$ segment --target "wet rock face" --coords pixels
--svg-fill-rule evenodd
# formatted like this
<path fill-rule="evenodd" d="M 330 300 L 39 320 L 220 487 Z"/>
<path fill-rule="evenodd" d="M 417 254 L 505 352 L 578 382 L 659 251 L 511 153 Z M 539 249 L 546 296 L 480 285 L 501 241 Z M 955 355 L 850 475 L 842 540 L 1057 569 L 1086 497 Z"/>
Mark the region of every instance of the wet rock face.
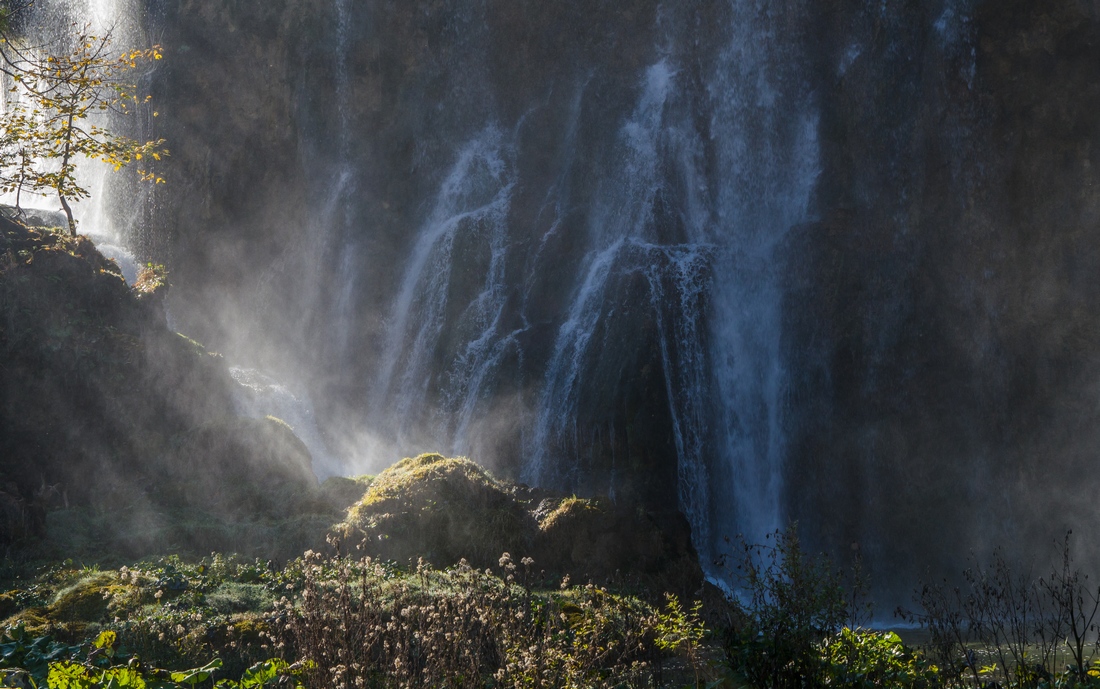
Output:
<path fill-rule="evenodd" d="M 365 419 L 392 436 L 392 446 L 438 447 L 465 433 L 462 451 L 516 475 L 532 462 L 534 423 L 571 303 L 591 275 L 583 269 L 599 235 L 644 205 L 636 249 L 688 245 L 697 201 L 710 228 L 729 220 L 713 207 L 731 183 L 717 143 L 738 118 L 714 113 L 728 95 L 713 71 L 749 65 L 784 109 L 813 111 L 815 175 L 807 221 L 785 233 L 774 260 L 782 307 L 774 366 L 785 374 L 774 431 L 782 442 L 783 516 L 800 519 L 807 543 L 844 551 L 861 541 L 865 557 L 902 571 L 943 546 L 937 538 L 945 524 L 971 524 L 957 535 L 960 559 L 971 545 L 1015 531 L 1031 543 L 1066 510 L 1032 494 L 1060 495 L 1072 506 L 1084 505 L 1087 488 L 1068 479 L 1083 472 L 1094 426 L 1100 245 L 1093 236 L 1100 209 L 1094 183 L 1099 19 L 1083 2 L 813 3 L 769 10 L 735 2 L 661 9 L 656 2 L 321 2 L 218 5 L 183 0 L 156 17 L 168 58 L 155 79 L 162 126 L 177 167 L 162 208 L 175 237 L 173 315 L 208 341 L 307 378 L 332 429 Z M 682 496 L 673 411 L 680 398 L 667 361 L 688 361 L 691 350 L 661 350 L 676 323 L 648 306 L 655 285 L 641 258 L 616 264 L 589 347 L 580 358 L 572 425 L 546 442 L 559 468 L 545 483 L 657 505 Z M 632 167 L 638 178 L 658 169 L 659 189 L 642 203 L 599 205 L 624 186 L 628 142 L 647 140 L 641 111 L 664 58 L 676 93 L 664 103 L 658 162 Z M 447 250 L 428 255 L 406 334 L 387 340 L 411 260 L 438 215 L 459 219 Z M 735 16 L 771 27 L 767 41 L 789 65 L 754 64 L 748 47 L 726 54 Z M 708 318 L 698 338 L 709 371 L 721 329 L 711 291 L 690 304 Z M 707 461 L 719 456 L 714 434 L 761 409 L 721 417 L 711 407 L 702 412 Z M 699 274 L 708 289 L 740 268 L 735 246 Z M 760 116 L 748 133 L 779 144 L 793 121 L 783 110 L 775 121 Z M 500 350 L 470 348 L 489 321 L 496 324 Z M 492 355 L 490 374 L 478 380 L 473 362 Z M 770 171 L 758 169 L 736 179 L 751 187 Z M 709 510 L 727 509 L 729 497 L 715 492 Z M 406 371 L 414 394 L 394 395 Z M 424 309 L 427 292 L 441 296 L 435 312 Z M 456 174 L 467 151 L 473 172 Z"/>
<path fill-rule="evenodd" d="M 1079 477 L 1094 424 L 1097 329 L 1097 204 L 1091 160 L 1100 129 L 1089 113 L 1100 96 L 1096 78 L 1100 26 L 1093 11 L 1078 3 L 1043 4 L 982 2 L 951 37 L 888 32 L 862 46 L 863 52 L 823 99 L 829 140 L 819 201 L 823 220 L 798 234 L 789 247 L 788 339 L 792 364 L 799 371 L 790 490 L 792 510 L 826 542 L 871 541 L 887 574 L 922 567 L 926 552 L 944 552 L 942 525 L 952 523 L 952 541 L 980 549 L 1009 542 L 1016 553 L 1045 555 L 1049 540 L 1089 510 Z M 849 506 L 828 522 L 814 517 L 838 502 Z M 966 550 L 959 548 L 953 566 L 962 567 Z M 907 57 L 901 66 L 889 53 Z"/>

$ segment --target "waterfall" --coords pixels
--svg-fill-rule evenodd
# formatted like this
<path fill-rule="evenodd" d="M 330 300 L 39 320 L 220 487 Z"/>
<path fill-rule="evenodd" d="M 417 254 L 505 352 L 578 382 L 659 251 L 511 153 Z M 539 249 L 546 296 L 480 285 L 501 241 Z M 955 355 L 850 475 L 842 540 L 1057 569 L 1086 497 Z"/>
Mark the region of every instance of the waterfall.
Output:
<path fill-rule="evenodd" d="M 590 348 L 612 346 L 595 338 L 616 309 L 609 287 L 617 275 L 640 269 L 645 273 L 655 317 L 678 464 L 680 507 L 692 523 L 695 540 L 705 560 L 721 548 L 722 538 L 740 533 L 754 540 L 783 525 L 784 402 L 785 375 L 782 351 L 780 248 L 789 228 L 807 220 L 818 173 L 816 114 L 808 87 L 797 79 L 797 48 L 784 41 L 782 21 L 798 21 L 797 12 L 775 10 L 768 2 L 733 2 L 726 47 L 707 79 L 704 99 L 689 104 L 690 94 L 678 86 L 672 57 L 663 59 L 645 71 L 635 112 L 619 131 L 618 165 L 601 188 L 589 224 L 589 250 L 571 305 L 558 332 L 531 433 L 522 478 L 535 483 L 563 483 L 554 472 L 575 470 L 575 462 L 550 459 L 555 449 L 575 447 L 574 426 Z M 671 196 L 674 189 L 682 190 L 677 197 L 685 244 L 653 244 L 653 203 L 659 193 Z M 689 107 L 704 107 L 710 119 L 706 133 L 692 129 Z M 709 145 L 717 162 L 714 171 L 703 170 L 701 150 Z"/>
<path fill-rule="evenodd" d="M 577 435 L 595 369 L 642 318 L 653 319 L 677 470 L 679 506 L 691 522 L 697 546 L 706 560 L 719 553 L 723 537 L 741 533 L 753 540 L 783 525 L 786 373 L 782 352 L 782 289 L 779 252 L 791 227 L 811 219 L 811 200 L 819 171 L 816 110 L 811 90 L 800 77 L 800 54 L 795 38 L 805 12 L 799 7 L 777 8 L 761 0 L 730 1 L 723 40 L 698 85 L 684 72 L 697 46 L 676 44 L 690 33 L 691 11 L 665 11 L 655 60 L 639 71 L 634 105 L 616 129 L 609 154 L 601 160 L 583 222 L 565 229 L 566 194 L 578 165 L 577 122 L 585 103 L 597 96 L 583 76 L 564 124 L 567 149 L 541 211 L 558 217 L 538 240 L 514 224 L 513 204 L 525 153 L 517 144 L 524 120 L 511 133 L 492 123 L 458 147 L 402 267 L 386 318 L 380 358 L 371 375 L 370 428 L 390 428 L 402 452 L 424 449 L 472 450 L 474 430 L 493 413 L 491 399 L 505 362 L 530 357 L 532 279 L 508 274 L 508 260 L 520 261 L 531 272 L 554 270 L 574 277 L 543 362 L 523 383 L 528 406 L 512 411 L 521 417 L 523 460 L 517 468 L 521 481 L 576 490 L 587 481 L 582 459 L 588 440 Z M 563 272 L 544 247 L 565 231 L 580 249 L 577 260 Z M 627 316 L 622 299 L 636 300 L 636 276 L 644 287 L 643 316 Z M 614 467 L 607 491 L 616 491 Z"/>
<path fill-rule="evenodd" d="M 715 396 L 715 470 L 709 489 L 720 508 L 706 527 L 696 524 L 697 531 L 718 538 L 741 533 L 752 542 L 785 525 L 783 501 L 784 427 L 786 372 L 782 356 L 782 279 L 777 253 L 790 228 L 808 220 L 819 171 L 817 115 L 810 86 L 799 77 L 800 58 L 793 40 L 805 13 L 801 2 L 780 7 L 762 0 L 736 0 L 728 28 L 728 42 L 707 84 L 711 132 L 717 152 L 715 219 L 716 242 L 722 247 L 712 291 L 713 310 L 709 322 L 710 360 Z"/>
<path fill-rule="evenodd" d="M 350 160 L 350 84 L 347 61 L 347 55 L 350 48 L 350 19 L 348 0 L 335 0 L 336 20 L 336 41 L 334 46 L 337 129 L 337 156 L 334 168 L 334 182 L 325 200 L 321 219 L 328 236 L 327 245 L 335 248 L 336 284 L 338 289 L 334 299 L 333 312 L 330 321 L 333 325 L 335 346 L 339 354 L 344 354 L 349 344 L 349 329 L 352 318 L 353 298 L 357 285 L 355 261 L 356 250 L 350 234 L 352 204 L 350 200 L 356 192 L 356 177 Z"/>
<path fill-rule="evenodd" d="M 165 236 L 177 238 L 172 308 L 183 327 L 221 352 L 255 345 L 258 355 L 236 359 L 286 379 L 297 398 L 316 401 L 316 423 L 355 472 L 372 472 L 419 450 L 467 454 L 503 476 L 552 489 L 685 513 L 704 563 L 722 554 L 725 536 L 753 541 L 800 518 L 808 546 L 839 552 L 860 541 L 879 544 L 876 563 L 914 561 L 932 548 L 929 525 L 1013 516 L 1031 483 L 999 477 L 1043 476 L 1035 456 L 1068 457 L 1069 437 L 1092 425 L 1085 387 L 1095 364 L 1092 235 L 1093 119 L 1087 116 L 1095 14 L 1072 2 L 1056 11 L 967 0 L 779 4 L 762 0 L 614 3 L 556 0 L 413 2 L 326 0 L 304 13 L 292 3 L 168 3 L 160 12 L 167 59 L 156 86 L 170 97 L 160 119 L 180 173 L 165 188 Z M 890 492 L 914 466 L 925 479 L 896 511 Z M 992 464 L 989 495 L 979 495 L 977 460 Z"/>
<path fill-rule="evenodd" d="M 460 316 L 449 324 L 465 337 L 459 353 L 446 370 L 449 383 L 443 395 L 458 413 L 459 436 L 468 425 L 481 386 L 507 341 L 495 342 L 506 292 L 503 282 L 503 265 L 508 213 L 514 181 L 503 132 L 492 125 L 463 146 L 438 191 L 431 214 L 421 229 L 406 265 L 387 323 L 382 360 L 377 372 L 372 408 L 376 426 L 392 424 L 399 429 L 398 445 L 416 446 L 414 433 L 434 380 L 435 359 L 449 309 L 457 309 Z M 451 284 L 458 279 L 471 279 L 476 286 L 471 301 L 455 305 Z M 484 276 L 454 276 L 464 261 L 484 260 L 485 252 L 489 255 Z M 467 244 L 470 248 L 456 250 L 456 244 Z"/>
<path fill-rule="evenodd" d="M 573 445 L 569 436 L 575 420 L 582 375 L 598 324 L 614 310 L 607 297 L 609 281 L 625 257 L 624 249 L 635 241 L 645 241 L 653 203 L 659 184 L 659 145 L 664 126 L 665 105 L 674 87 L 674 76 L 670 64 L 663 60 L 646 69 L 640 99 L 632 116 L 621 128 L 616 142 L 618 167 L 600 188 L 588 227 L 589 250 L 583 261 L 580 281 L 556 337 L 527 450 L 529 460 L 520 473 L 523 480 L 538 484 L 562 484 L 549 463 L 550 448 L 555 444 Z"/>

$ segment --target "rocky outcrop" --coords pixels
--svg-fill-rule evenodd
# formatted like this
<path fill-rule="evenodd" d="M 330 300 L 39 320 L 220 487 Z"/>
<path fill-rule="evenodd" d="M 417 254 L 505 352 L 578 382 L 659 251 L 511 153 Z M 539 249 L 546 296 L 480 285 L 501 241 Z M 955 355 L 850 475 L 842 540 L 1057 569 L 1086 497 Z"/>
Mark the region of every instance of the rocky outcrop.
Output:
<path fill-rule="evenodd" d="M 499 481 L 468 459 L 429 454 L 404 459 L 380 473 L 362 499 L 349 509 L 346 520 L 335 529 L 342 541 L 376 558 L 404 563 L 422 558 L 438 567 L 454 565 L 463 559 L 476 568 L 495 566 L 504 552 L 517 564 L 529 557 L 535 562 L 524 567 L 529 582 L 539 581 L 554 584 L 567 575 L 575 584 L 590 581 L 638 588 L 656 596 L 667 590 L 693 596 L 702 585 L 702 575 L 686 521 L 674 509 L 658 515 L 639 508 L 622 508 L 603 500 L 562 497 Z"/>
<path fill-rule="evenodd" d="M 284 519 L 311 513 L 329 514 L 313 532 L 318 539 L 337 512 L 323 500 L 311 469 L 311 455 L 286 425 L 276 419 L 235 419 L 231 393 L 234 383 L 220 357 L 166 327 L 160 302 L 166 286 L 162 277 L 147 276 L 131 289 L 112 260 L 105 259 L 85 236 L 70 238 L 47 229 L 31 228 L 0 218 L 0 519 L 0 545 L 32 545 L 47 536 L 65 539 L 86 533 L 92 557 L 109 555 L 114 544 L 134 556 L 179 544 L 204 552 L 234 539 L 202 537 L 202 529 L 192 528 L 184 538 L 163 538 L 176 527 L 184 532 L 197 521 L 207 520 L 206 532 L 233 532 L 233 520 Z M 86 511 L 78 528 L 62 513 Z M 286 557 L 276 534 L 268 534 L 270 544 Z"/>

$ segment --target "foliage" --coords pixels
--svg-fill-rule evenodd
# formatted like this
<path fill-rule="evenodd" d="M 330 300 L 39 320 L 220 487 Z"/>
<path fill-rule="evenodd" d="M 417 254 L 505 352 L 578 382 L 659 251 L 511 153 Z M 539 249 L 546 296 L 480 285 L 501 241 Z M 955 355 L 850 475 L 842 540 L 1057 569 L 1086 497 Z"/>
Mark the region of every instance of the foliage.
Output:
<path fill-rule="evenodd" d="M 823 667 L 820 658 L 821 642 L 838 632 L 854 616 L 863 585 L 857 571 L 850 592 L 845 585 L 845 576 L 833 569 L 826 557 L 808 557 L 802 552 L 795 527 L 768 535 L 769 545 L 742 544 L 742 560 L 736 568 L 743 598 L 735 601 L 744 621 L 740 629 L 729 633 L 726 645 L 727 660 L 731 668 L 752 686 L 780 689 L 820 686 Z"/>
<path fill-rule="evenodd" d="M 305 665 L 292 665 L 281 659 L 270 659 L 257 664 L 245 671 L 238 680 L 223 678 L 213 684 L 216 675 L 223 665 L 221 660 L 216 658 L 199 667 L 173 671 L 152 667 L 144 663 L 135 655 L 128 655 L 121 652 L 118 635 L 113 631 L 103 631 L 89 644 L 72 646 L 61 643 L 46 635 L 32 637 L 20 626 L 6 630 L 0 642 L 0 680 L 3 686 L 58 689 L 170 689 L 212 684 L 219 689 L 245 689 L 272 686 L 302 687 L 299 679 L 305 669 Z"/>
<path fill-rule="evenodd" d="M 702 603 L 697 600 L 690 610 L 685 611 L 678 598 L 673 594 L 666 594 L 667 602 L 665 611 L 658 613 L 655 628 L 656 636 L 655 645 L 662 650 L 674 652 L 682 654 L 688 662 L 694 674 L 695 687 L 700 685 L 702 662 L 701 645 L 708 631 L 700 616 Z"/>
<path fill-rule="evenodd" d="M 980 688 L 998 680 L 1003 686 L 1033 689 L 1052 687 L 1100 687 L 1100 641 L 1097 616 L 1100 612 L 1100 588 L 1075 566 L 1067 533 L 1060 556 L 1046 576 L 1034 579 L 1018 573 L 999 550 L 988 567 L 976 562 L 963 573 L 961 586 L 944 583 L 924 583 L 916 595 L 921 611 L 902 613 L 931 632 L 930 650 L 948 682 Z"/>
<path fill-rule="evenodd" d="M 14 626 L 0 642 L 0 669 L 24 686 L 123 687 L 237 687 L 294 686 L 444 687 L 641 687 L 703 685 L 713 677 L 699 603 L 685 609 L 674 596 L 660 612 L 638 599 L 617 595 L 591 584 L 539 591 L 531 587 L 533 560 L 502 555 L 491 572 L 463 564 L 443 571 L 421 564 L 408 571 L 391 562 L 326 556 L 311 552 L 279 569 L 267 562 L 217 555 L 190 562 L 171 555 L 116 569 L 80 568 L 68 563 L 42 570 L 37 579 L 18 583 L 35 594 L 11 598 L 34 604 L 39 627 Z M 92 617 L 58 618 L 57 601 L 101 597 L 96 606 L 74 606 L 72 610 Z"/>
<path fill-rule="evenodd" d="M 421 565 L 405 576 L 369 559 L 337 559 L 306 553 L 300 590 L 288 589 L 301 596 L 297 604 L 290 595 L 281 604 L 278 650 L 316 663 L 308 678 L 313 686 L 423 687 L 626 687 L 653 686 L 661 654 L 655 644 L 656 617 L 650 607 L 635 599 L 620 597 L 593 585 L 539 594 L 519 584 L 531 562 L 514 563 L 507 554 L 499 559 L 499 574 L 472 568 L 464 562 L 443 572 Z"/>
<path fill-rule="evenodd" d="M 876 632 L 845 627 L 839 634 L 829 637 L 820 645 L 820 656 L 822 663 L 821 685 L 828 687 L 843 687 L 853 689 L 921 689 L 939 686 L 939 670 L 921 654 L 906 647 L 895 632 Z"/>
<path fill-rule="evenodd" d="M 82 158 L 105 162 L 116 170 L 136 162 L 162 159 L 167 153 L 161 140 L 141 141 L 122 135 L 101 124 L 98 115 L 110 113 L 128 114 L 149 100 L 141 97 L 127 75 L 142 63 L 162 59 L 160 49 L 128 50 L 115 58 L 110 35 L 94 36 L 88 26 L 74 27 L 71 37 L 50 45 L 28 45 L 8 31 L 0 32 L 0 70 L 10 79 L 11 102 L 0 118 L 0 191 L 20 193 L 24 190 L 55 193 L 66 214 L 71 235 L 76 235 L 76 225 L 69 201 L 87 198 L 88 192 L 78 179 L 76 163 Z M 165 180 L 149 170 L 139 170 L 142 179 L 160 184 Z"/>
<path fill-rule="evenodd" d="M 167 270 L 163 264 L 159 264 L 147 263 L 146 266 L 140 269 L 133 287 L 134 291 L 140 294 L 152 294 L 167 286 L 168 282 L 167 279 L 168 275 Z"/>
<path fill-rule="evenodd" d="M 0 668 L 4 669 L 4 675 L 14 674 L 16 668 L 34 677 L 44 677 L 51 663 L 71 657 L 81 648 L 63 643 L 48 636 L 32 636 L 21 623 L 4 630 L 0 638 Z"/>

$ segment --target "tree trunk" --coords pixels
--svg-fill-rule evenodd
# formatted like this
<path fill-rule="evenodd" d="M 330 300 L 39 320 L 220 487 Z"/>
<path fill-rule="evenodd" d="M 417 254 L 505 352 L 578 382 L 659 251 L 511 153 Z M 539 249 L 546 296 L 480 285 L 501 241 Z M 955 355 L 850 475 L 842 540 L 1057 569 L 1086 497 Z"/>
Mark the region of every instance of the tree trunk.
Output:
<path fill-rule="evenodd" d="M 59 193 L 59 199 L 64 210 L 67 218 L 70 235 L 72 237 L 76 237 L 76 222 L 69 204 L 64 196 Z"/>
<path fill-rule="evenodd" d="M 74 117 L 72 112 L 69 112 L 65 134 L 65 144 L 61 164 L 61 176 L 57 184 L 58 196 L 67 218 L 71 238 L 76 236 L 76 223 L 71 209 L 62 191 L 64 184 L 64 178 L 71 173 L 68 168 L 71 151 L 72 130 Z"/>

